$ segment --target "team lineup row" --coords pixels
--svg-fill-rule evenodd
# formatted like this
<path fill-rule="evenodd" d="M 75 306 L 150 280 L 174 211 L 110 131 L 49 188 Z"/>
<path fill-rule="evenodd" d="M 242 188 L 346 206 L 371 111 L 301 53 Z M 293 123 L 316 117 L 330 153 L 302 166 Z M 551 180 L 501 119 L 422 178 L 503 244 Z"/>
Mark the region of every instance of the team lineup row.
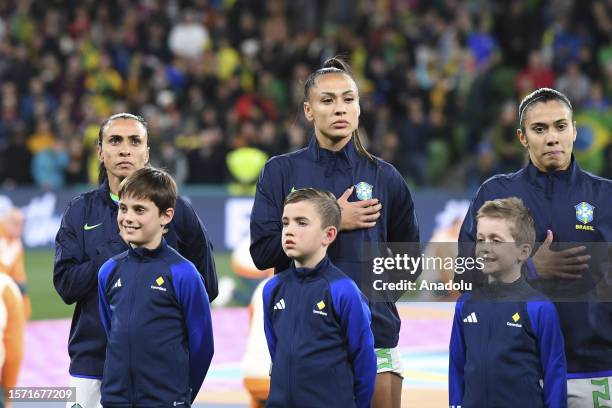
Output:
<path fill-rule="evenodd" d="M 277 274 L 264 289 L 266 332 L 272 358 L 270 407 L 328 406 L 354 406 L 399 407 L 401 402 L 401 366 L 376 357 L 397 355 L 400 320 L 394 303 L 368 301 L 357 290 L 362 264 L 361 245 L 365 242 L 419 242 L 419 230 L 410 191 L 401 176 L 391 165 L 367 153 L 357 131 L 360 110 L 358 88 L 346 64 L 334 58 L 310 76 L 305 85 L 304 114 L 314 127 L 314 136 L 306 148 L 270 159 L 260 176 L 251 217 L 251 256 L 259 269 L 275 268 Z M 450 406 L 599 406 L 594 394 L 612 375 L 612 325 L 606 303 L 592 302 L 553 305 L 537 297 L 532 287 L 551 280 L 574 280 L 576 284 L 589 279 L 589 257 L 578 247 L 555 253 L 545 244 L 533 252 L 533 242 L 611 242 L 612 218 L 607 202 L 612 195 L 612 182 L 581 171 L 571 152 L 576 135 L 571 103 L 562 93 L 540 88 L 521 101 L 517 137 L 529 155 L 529 164 L 515 173 L 493 177 L 481 186 L 463 223 L 459 242 L 489 243 L 504 240 L 517 243 L 512 266 L 489 251 L 483 270 L 498 268 L 501 272 L 462 274 L 461 282 L 483 284 L 482 292 L 476 291 L 458 301 L 451 345 Z M 100 126 L 98 145 L 101 181 L 99 188 L 75 198 L 66 209 L 56 241 L 54 284 L 63 301 L 76 304 L 69 342 L 71 385 L 77 387 L 77 399 L 82 406 L 100 406 L 100 385 L 103 406 L 126 404 L 191 404 L 204 378 L 213 352 L 209 304 L 217 295 L 217 281 L 211 246 L 202 223 L 189 204 L 179 197 L 167 204 L 156 192 L 165 188 L 138 186 L 147 176 L 160 184 L 165 173 L 152 169 L 141 171 L 148 163 L 147 124 L 138 116 L 117 113 Z M 523 202 L 514 206 L 532 215 L 532 239 L 516 238 L 515 216 L 507 217 L 505 197 L 519 197 Z M 480 306 L 491 296 L 505 296 L 514 291 L 525 294 L 524 301 L 504 309 Z M 513 382 L 507 393 L 489 393 L 496 381 Z M 502 207 L 493 215 L 480 216 L 478 211 L 492 201 Z M 492 316 L 512 312 L 502 328 L 492 325 Z M 334 354 L 321 354 L 315 339 L 324 339 Z M 158 243 L 149 248 L 139 239 L 160 234 Z M 482 226 L 482 221 L 500 220 L 507 224 Z M 331 192 L 331 196 L 300 198 L 303 194 L 322 194 Z M 497 356 L 523 350 L 515 359 Z M 495 330 L 518 329 L 511 334 Z M 510 281 L 495 276 L 508 274 Z M 329 203 L 325 209 L 316 200 Z"/>

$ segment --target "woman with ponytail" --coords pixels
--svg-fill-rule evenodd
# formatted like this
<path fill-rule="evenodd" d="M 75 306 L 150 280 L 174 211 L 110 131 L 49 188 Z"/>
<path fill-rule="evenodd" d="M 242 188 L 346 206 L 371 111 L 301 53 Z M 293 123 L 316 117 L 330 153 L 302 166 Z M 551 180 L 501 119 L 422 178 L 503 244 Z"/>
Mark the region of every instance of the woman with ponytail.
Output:
<path fill-rule="evenodd" d="M 56 251 L 53 280 L 56 290 L 66 304 L 76 303 L 71 326 L 68 348 L 70 359 L 70 387 L 76 388 L 76 401 L 68 403 L 67 407 L 78 405 L 86 407 L 100 407 L 100 388 L 105 358 L 106 336 L 101 322 L 98 304 L 97 278 L 100 267 L 110 258 L 127 250 L 127 244 L 121 239 L 117 222 L 119 185 L 123 179 L 147 165 L 149 157 L 147 124 L 142 117 L 127 113 L 119 113 L 109 117 L 100 126 L 97 148 L 100 165 L 100 186 L 96 189 L 80 195 L 71 201 L 64 213 L 56 239 Z M 166 242 L 194 264 L 203 277 L 210 302 L 217 296 L 217 279 L 211 244 L 202 223 L 189 203 L 179 197 L 176 203 L 175 215 L 163 237 Z M 119 290 L 121 285 L 114 282 Z"/>
<path fill-rule="evenodd" d="M 251 255 L 257 267 L 261 270 L 274 267 L 277 273 L 289 267 L 290 263 L 281 248 L 282 214 L 285 197 L 294 189 L 310 187 L 330 191 L 335 195 L 342 211 L 340 234 L 328 251 L 329 259 L 360 286 L 362 269 L 367 260 L 363 252 L 363 244 L 370 242 L 419 242 L 419 232 L 410 192 L 401 175 L 393 166 L 370 154 L 365 148 L 358 131 L 360 110 L 358 88 L 347 64 L 338 58 L 332 58 L 308 77 L 304 89 L 304 111 L 306 119 L 314 125 L 314 134 L 308 146 L 295 152 L 270 158 L 263 171 L 258 182 L 251 220 Z M 399 337 L 400 319 L 394 302 L 370 302 L 374 339 L 379 364 L 373 401 L 373 407 L 400 408 L 402 371 L 397 345 Z M 297 384 L 308 378 L 296 379 Z M 304 376 L 308 373 L 296 373 Z"/>

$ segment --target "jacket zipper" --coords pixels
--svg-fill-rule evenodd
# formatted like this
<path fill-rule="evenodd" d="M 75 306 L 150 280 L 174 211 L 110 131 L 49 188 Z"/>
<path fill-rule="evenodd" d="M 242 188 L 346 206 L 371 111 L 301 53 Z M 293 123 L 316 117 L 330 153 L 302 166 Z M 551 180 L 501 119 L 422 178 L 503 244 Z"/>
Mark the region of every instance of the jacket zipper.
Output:
<path fill-rule="evenodd" d="M 488 350 L 488 346 L 491 341 L 491 327 L 493 323 L 492 319 L 489 319 L 489 316 L 485 313 L 484 317 L 485 317 L 484 321 L 486 322 L 487 336 L 485 344 L 485 349 L 483 355 L 487 356 L 489 355 Z M 487 358 L 484 365 L 484 381 L 485 398 L 486 406 L 489 406 L 488 383 L 488 377 L 487 370 L 489 362 Z"/>
<path fill-rule="evenodd" d="M 130 405 L 135 403 L 134 399 L 135 399 L 134 385 L 132 365 L 132 354 L 131 350 L 132 340 L 132 334 L 131 323 L 134 311 L 134 302 L 136 290 L 137 285 L 139 284 L 138 280 L 139 274 L 137 269 L 134 279 L 130 293 L 130 310 L 128 322 L 128 357 L 129 367 L 128 371 L 129 385 Z M 140 269 L 140 262 L 138 262 L 138 269 Z"/>
<path fill-rule="evenodd" d="M 548 174 L 546 179 L 545 196 L 549 204 L 549 208 L 553 208 L 552 205 L 553 200 L 554 184 L 553 174 Z M 553 211 L 548 211 L 548 229 L 554 232 L 552 222 L 553 224 Z M 554 237 L 556 240 L 556 233 Z"/>
<path fill-rule="evenodd" d="M 295 377 L 293 374 L 294 352 L 295 348 L 296 338 L 298 338 L 297 327 L 297 321 L 301 318 L 298 314 L 298 318 L 294 319 L 293 324 L 292 337 L 291 335 L 292 340 L 289 353 L 288 381 L 289 387 L 289 392 L 287 396 L 288 407 L 293 407 L 293 391 L 295 388 L 294 384 Z M 293 299 L 293 295 L 292 297 L 291 308 L 296 307 L 297 303 Z M 296 291 L 297 294 L 300 291 Z"/>

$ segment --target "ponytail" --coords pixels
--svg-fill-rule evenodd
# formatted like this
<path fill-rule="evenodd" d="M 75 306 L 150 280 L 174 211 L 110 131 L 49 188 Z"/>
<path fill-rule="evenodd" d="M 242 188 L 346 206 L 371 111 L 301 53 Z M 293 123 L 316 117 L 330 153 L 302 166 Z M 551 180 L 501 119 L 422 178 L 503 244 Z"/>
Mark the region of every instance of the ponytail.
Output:
<path fill-rule="evenodd" d="M 100 162 L 99 164 L 98 183 L 100 185 L 107 181 L 107 174 L 106 169 L 103 162 Z"/>
<path fill-rule="evenodd" d="M 364 146 L 360 136 L 358 128 L 353 132 L 352 136 L 353 142 L 356 149 L 361 155 L 367 158 L 370 162 L 375 163 L 377 163 L 376 162 L 373 156 L 368 152 Z"/>

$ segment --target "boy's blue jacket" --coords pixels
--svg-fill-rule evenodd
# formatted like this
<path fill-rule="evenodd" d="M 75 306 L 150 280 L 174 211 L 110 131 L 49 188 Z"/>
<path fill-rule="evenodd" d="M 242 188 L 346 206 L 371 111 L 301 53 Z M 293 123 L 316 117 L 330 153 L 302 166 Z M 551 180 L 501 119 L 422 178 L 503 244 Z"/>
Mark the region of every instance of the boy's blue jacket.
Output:
<path fill-rule="evenodd" d="M 562 408 L 567 407 L 566 366 L 562 334 L 555 306 L 528 284 L 523 277 L 510 284 L 495 283 L 461 296 L 457 302 L 450 344 L 449 363 L 449 402 L 451 407 L 503 407 Z"/>
<path fill-rule="evenodd" d="M 554 240 L 552 248 L 561 243 L 584 243 L 600 253 L 612 243 L 612 181 L 591 174 L 580 169 L 573 156 L 568 170 L 544 173 L 531 164 L 517 172 L 495 176 L 483 183 L 472 202 L 461 229 L 459 243 L 475 242 L 476 232 L 476 213 L 485 201 L 514 196 L 521 198 L 535 220 L 536 242 L 544 242 L 548 230 L 552 230 Z M 612 376 L 612 303 L 598 301 L 593 298 L 588 301 L 555 302 L 564 335 L 568 372 L 568 378 L 583 378 Z M 570 294 L 578 293 L 591 287 L 597 273 L 608 273 L 607 260 L 602 261 L 599 257 L 593 256 L 590 262 L 590 271 L 583 274 L 583 280 L 537 279 L 537 274 L 530 258 L 527 270 L 529 283 L 554 301 L 558 289 Z M 460 253 L 467 248 L 460 246 Z M 475 280 L 468 276 L 463 279 Z M 579 244 L 568 244 L 573 247 Z"/>
<path fill-rule="evenodd" d="M 195 399 L 210 365 L 214 348 L 211 316 L 208 299 L 202 278 L 193 264 L 181 256 L 163 241 L 155 251 L 142 248 L 131 249 L 108 260 L 101 268 L 98 278 L 99 310 L 108 339 L 105 365 L 101 389 L 103 406 L 142 406 L 155 407 L 188 406 Z"/>
<path fill-rule="evenodd" d="M 369 242 L 419 242 L 419 231 L 410 192 L 403 178 L 393 166 L 377 158 L 374 164 L 359 153 L 351 140 L 344 148 L 337 152 L 321 148 L 314 136 L 308 146 L 295 152 L 271 158 L 263 169 L 257 188 L 250 224 L 251 242 L 250 251 L 256 266 L 260 269 L 274 268 L 279 272 L 289 267 L 290 262 L 282 250 L 281 240 L 283 204 L 287 195 L 294 189 L 311 187 L 329 191 L 339 198 L 350 186 L 357 186 L 349 202 L 367 198 L 377 198 L 382 205 L 381 214 L 374 227 L 340 232 L 328 251 L 328 256 L 335 265 L 360 285 L 363 266 L 368 260 L 364 255 L 363 244 Z M 397 346 L 401 322 L 394 303 L 372 302 L 370 306 L 372 315 L 372 329 L 375 339 L 375 346 L 379 348 L 389 348 Z M 411 277 L 416 280 L 417 274 Z"/>
<path fill-rule="evenodd" d="M 118 206 L 110 197 L 109 185 L 105 183 L 98 189 L 82 194 L 71 201 L 65 211 L 56 238 L 56 248 L 53 281 L 57 291 L 65 303 L 70 304 L 76 303 L 69 337 L 70 373 L 74 377 L 101 378 L 105 356 L 106 338 L 101 322 L 98 308 L 97 285 L 98 272 L 102 264 L 110 258 L 127 250 L 127 246 L 120 237 L 117 221 Z M 192 262 L 203 276 L 210 301 L 218 295 L 217 279 L 211 243 L 208 238 L 204 227 L 190 204 L 180 198 L 176 202 L 175 215 L 164 236 L 167 243 Z"/>
<path fill-rule="evenodd" d="M 367 303 L 354 282 L 337 268 L 326 257 L 314 268 L 291 268 L 275 276 L 265 285 L 263 293 L 265 334 L 272 360 L 270 393 L 266 407 L 275 408 L 322 407 L 370 407 L 374 389 L 377 365 L 370 325 L 370 313 Z"/>

